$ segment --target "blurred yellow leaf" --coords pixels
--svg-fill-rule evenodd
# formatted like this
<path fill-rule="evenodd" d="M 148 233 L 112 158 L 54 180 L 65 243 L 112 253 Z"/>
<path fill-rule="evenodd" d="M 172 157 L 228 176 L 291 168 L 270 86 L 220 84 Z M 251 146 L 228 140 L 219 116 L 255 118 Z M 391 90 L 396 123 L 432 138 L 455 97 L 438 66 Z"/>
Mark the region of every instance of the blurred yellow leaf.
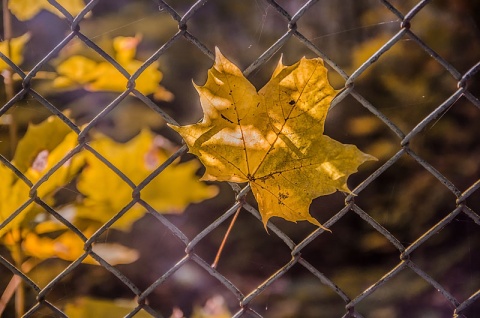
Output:
<path fill-rule="evenodd" d="M 34 184 L 61 160 L 70 151 L 77 145 L 77 135 L 73 132 L 56 116 L 52 116 L 38 125 L 29 125 L 26 134 L 20 141 L 13 159 L 12 164 Z M 6 220 L 12 213 L 29 199 L 29 193 L 30 189 L 24 181 L 19 178 L 6 166 L 0 164 L 0 218 L 0 222 Z M 82 156 L 75 156 L 67 161 L 37 189 L 37 195 L 43 199 L 54 194 L 56 190 L 70 182 L 80 169 L 83 164 Z M 0 236 L 19 225 L 29 216 L 29 212 L 33 210 L 34 204 L 30 204 L 6 226 L 0 230 Z"/>
<path fill-rule="evenodd" d="M 18 242 L 22 241 L 24 237 L 28 234 L 29 230 L 16 228 L 9 231 L 4 235 L 1 238 L 1 243 L 8 248 L 12 249 L 15 246 L 17 246 Z"/>
<path fill-rule="evenodd" d="M 43 10 L 47 10 L 55 14 L 60 17 L 64 17 L 64 15 L 57 9 L 46 0 L 8 0 L 8 6 L 9 10 L 15 15 L 17 19 L 21 21 L 25 21 L 31 19 L 36 16 L 39 12 Z M 84 8 L 85 4 L 84 0 L 57 0 L 57 2 L 71 14 L 74 16 L 76 15 Z"/>
<path fill-rule="evenodd" d="M 126 316 L 139 305 L 136 302 L 122 299 L 111 300 L 101 299 L 97 299 L 86 297 L 76 299 L 74 303 L 69 303 L 65 306 L 64 311 L 67 316 L 71 318 L 83 318 L 87 317 L 92 318 L 115 317 L 121 317 Z M 135 314 L 135 318 L 150 318 L 153 316 L 142 310 Z"/>
<path fill-rule="evenodd" d="M 139 35 L 133 37 L 129 37 L 119 36 L 113 39 L 113 48 L 116 53 L 115 57 L 117 61 L 121 64 L 127 64 L 135 58 L 136 53 L 136 49 L 141 40 L 141 36 Z"/>
<path fill-rule="evenodd" d="M 2 164 L 0 164 L 0 222 L 4 222 L 8 218 L 29 199 L 29 192 L 30 188 L 21 180 L 8 168 Z M 32 206 L 33 205 L 29 205 L 18 215 L 4 227 L 0 229 L 0 237 L 12 229 L 18 229 L 19 224 L 23 222 Z"/>
<path fill-rule="evenodd" d="M 57 73 L 62 76 L 57 77 L 54 81 L 54 86 L 61 88 L 67 88 L 73 86 L 86 84 L 95 79 L 96 73 L 97 63 L 90 59 L 80 55 L 76 55 L 69 58 L 62 63 L 57 67 Z"/>
<path fill-rule="evenodd" d="M 132 198 L 132 189 L 115 173 L 89 152 L 85 154 L 87 165 L 80 176 L 77 185 L 79 191 L 85 195 L 83 202 L 77 206 L 77 217 L 105 222 L 122 209 Z M 141 198 L 147 202 L 160 213 L 181 213 L 191 203 L 198 202 L 213 197 L 217 192 L 217 188 L 200 183 L 195 174 L 199 166 L 197 162 L 191 161 L 184 163 L 173 163 L 147 185 L 141 192 Z M 161 147 L 162 137 L 155 136 L 149 131 L 143 130 L 140 134 L 125 144 L 118 143 L 102 135 L 89 144 L 137 185 L 142 181 L 169 157 L 169 153 Z M 114 224 L 117 228 L 128 229 L 133 222 L 145 214 L 144 208 L 137 204 L 132 208 Z"/>
<path fill-rule="evenodd" d="M 372 116 L 363 116 L 361 117 L 357 117 L 350 120 L 348 126 L 349 131 L 353 134 L 359 136 L 364 136 L 378 132 L 382 127 L 382 123 L 376 118 Z"/>
<path fill-rule="evenodd" d="M 373 155 L 378 158 L 387 160 L 399 150 L 399 149 L 398 145 L 397 145 L 390 140 L 383 138 L 379 138 L 374 142 L 367 146 L 366 150 Z"/>
<path fill-rule="evenodd" d="M 391 36 L 387 34 L 381 34 L 374 38 L 369 39 L 366 41 L 362 42 L 361 46 L 354 50 L 352 50 L 352 64 L 353 68 L 358 68 L 364 63 L 382 47 L 386 43 L 390 40 Z M 370 72 L 370 68 L 363 73 L 366 74 Z"/>
<path fill-rule="evenodd" d="M 0 52 L 10 59 L 11 61 L 17 65 L 23 64 L 23 53 L 25 44 L 29 41 L 30 37 L 30 33 L 26 33 L 21 36 L 16 38 L 12 38 L 11 40 L 6 40 L 0 43 Z M 0 72 L 4 70 L 9 68 L 8 64 L 0 58 Z"/>
<path fill-rule="evenodd" d="M 53 239 L 49 237 L 41 237 L 32 232 L 24 238 L 22 246 L 25 254 L 44 260 L 45 259 L 56 257 L 67 260 L 74 260 L 83 254 L 83 242 L 74 232 L 66 232 L 57 238 Z"/>
<path fill-rule="evenodd" d="M 393 249 L 393 247 L 390 243 L 384 236 L 377 232 L 373 232 L 363 235 L 360 241 L 360 245 L 363 249 L 363 251 L 386 250 Z"/>
<path fill-rule="evenodd" d="M 425 73 L 432 77 L 436 77 L 441 74 L 442 68 L 436 63 L 426 63 L 417 67 L 422 68 L 429 67 L 425 70 L 411 72 L 417 68 L 410 69 L 410 74 L 405 74 L 403 68 L 403 64 L 397 61 L 418 61 L 422 58 L 423 52 L 411 49 L 408 41 L 400 41 L 387 51 L 387 53 L 382 55 L 379 59 L 382 63 L 376 63 L 375 66 L 367 68 L 361 76 L 367 78 L 376 79 L 382 84 L 374 88 L 380 92 L 386 91 L 402 100 L 424 101 L 424 96 L 429 94 L 431 81 L 426 80 Z M 381 47 L 391 39 L 391 34 L 381 33 L 380 34 L 363 42 L 354 50 L 352 50 L 352 64 L 353 68 L 357 68 L 369 59 Z"/>
<path fill-rule="evenodd" d="M 123 92 L 127 87 L 128 80 L 111 64 L 107 62 L 100 62 L 97 66 L 96 71 L 94 74 L 96 77 L 86 88 L 93 91 L 112 91 Z M 142 72 L 142 73 L 135 81 L 136 85 L 135 88 L 139 91 L 146 95 L 153 94 L 157 91 L 158 85 L 162 78 L 162 73 L 158 70 L 159 62 L 154 62 Z M 136 60 L 132 60 L 122 65 L 130 75 L 135 72 L 142 66 L 143 62 Z M 171 100 L 171 98 L 167 96 L 166 100 Z"/>
<path fill-rule="evenodd" d="M 31 165 L 24 174 L 31 181 L 36 182 L 52 169 L 57 163 L 63 159 L 66 154 L 72 150 L 77 144 L 77 136 L 74 132 L 70 132 L 65 137 L 60 144 L 51 151 L 47 149 L 41 150 L 37 155 L 31 164 Z M 82 155 L 77 155 L 68 160 L 51 175 L 37 190 L 40 197 L 43 197 L 52 192 L 65 185 L 72 180 L 74 176 L 78 173 L 84 162 Z"/>
<path fill-rule="evenodd" d="M 248 182 L 257 201 L 264 225 L 273 215 L 293 222 L 306 220 L 321 227 L 320 223 L 309 214 L 309 206 L 314 198 L 332 193 L 338 190 L 350 193 L 346 183 L 348 176 L 357 171 L 358 166 L 364 162 L 375 158 L 358 150 L 354 145 L 344 145 L 324 135 L 324 124 L 330 104 L 336 93 L 329 83 L 327 77 L 327 71 L 321 59 L 303 59 L 291 66 L 284 66 L 280 61 L 269 82 L 259 91 L 245 78 L 240 70 L 220 53 L 217 48 L 215 64 L 209 71 L 206 85 L 197 88 L 204 113 L 202 123 L 185 126 L 170 126 L 179 132 L 189 147 L 190 152 L 198 156 L 207 169 L 202 180 L 240 182 Z"/>
<path fill-rule="evenodd" d="M 50 258 L 58 258 L 69 261 L 73 261 L 84 254 L 84 243 L 77 234 L 68 230 L 55 238 L 51 238 L 47 236 L 39 236 L 33 232 L 28 233 L 25 237 L 22 244 L 24 254 L 44 260 Z M 115 243 L 95 243 L 91 249 L 111 265 L 124 264 L 131 263 L 138 259 L 139 255 L 137 251 Z M 96 260 L 89 256 L 82 261 L 87 264 L 100 265 Z M 90 235 L 95 231 L 86 229 L 83 234 Z"/>
<path fill-rule="evenodd" d="M 35 233 L 39 235 L 55 232 L 62 232 L 66 230 L 67 228 L 63 223 L 55 219 L 47 219 L 38 223 L 35 227 Z M 56 212 L 59 212 L 65 219 L 65 215 L 62 212 L 63 208 Z M 72 223 L 73 220 L 67 216 L 66 220 Z"/>
<path fill-rule="evenodd" d="M 53 81 L 54 87 L 63 88 L 75 88 L 82 87 L 88 90 L 95 91 L 109 91 L 122 92 L 127 89 L 128 79 L 123 75 L 111 64 L 105 61 L 97 62 L 86 57 L 78 55 L 74 55 L 65 60 L 57 66 L 57 72 L 60 76 Z M 152 62 L 139 76 L 135 81 L 135 88 L 139 91 L 146 95 L 153 94 L 155 99 L 169 101 L 173 99 L 173 94 L 159 84 L 164 75 L 158 70 L 159 62 Z M 136 49 L 141 39 L 140 35 L 135 37 L 117 37 L 113 39 L 114 59 L 131 75 L 135 73 L 143 64 L 143 62 L 135 59 Z"/>
<path fill-rule="evenodd" d="M 30 124 L 25 134 L 18 144 L 13 159 L 14 164 L 20 171 L 25 172 L 30 167 L 31 167 L 34 160 L 41 151 L 46 150 L 50 152 L 60 144 L 71 131 L 70 129 L 62 120 L 55 116 L 51 116 L 39 124 Z"/>

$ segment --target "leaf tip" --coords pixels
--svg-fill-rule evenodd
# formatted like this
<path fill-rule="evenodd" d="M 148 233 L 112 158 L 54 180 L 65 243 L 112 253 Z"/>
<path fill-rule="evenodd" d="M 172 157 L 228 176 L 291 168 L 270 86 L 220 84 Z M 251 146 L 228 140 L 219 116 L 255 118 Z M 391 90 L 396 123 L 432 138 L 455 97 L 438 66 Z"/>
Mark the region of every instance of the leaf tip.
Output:
<path fill-rule="evenodd" d="M 307 221 L 317 226 L 323 230 L 328 232 L 332 233 L 332 231 L 326 227 L 324 226 L 314 218 L 313 217 L 309 217 L 305 219 L 301 219 Z M 262 222 L 264 226 L 265 231 L 269 234 L 267 225 L 270 219 L 270 217 L 266 217 L 262 216 Z M 301 220 L 288 220 L 293 222 L 296 223 Z"/>
<path fill-rule="evenodd" d="M 201 85 L 196 84 L 194 80 L 192 78 L 192 83 L 195 89 L 198 91 L 198 87 Z"/>
<path fill-rule="evenodd" d="M 310 217 L 305 220 L 317 226 L 323 230 L 332 233 L 332 231 L 324 226 L 314 218 L 312 217 Z"/>
<path fill-rule="evenodd" d="M 177 132 L 178 132 L 181 127 L 182 126 L 178 126 L 171 123 L 166 123 L 168 127 L 172 129 Z"/>
<path fill-rule="evenodd" d="M 333 233 L 331 230 L 321 225 L 320 224 L 320 228 L 321 228 L 325 231 L 330 232 L 328 233 Z"/>
<path fill-rule="evenodd" d="M 221 74 L 229 76 L 231 75 L 239 77 L 243 77 L 243 75 L 240 69 L 233 63 L 223 55 L 218 47 L 215 47 L 215 60 L 213 68 L 208 72 L 212 72 L 213 69 Z M 215 74 L 215 71 L 213 76 L 218 78 L 219 74 Z M 208 84 L 208 79 L 207 82 Z"/>
<path fill-rule="evenodd" d="M 220 50 L 216 45 L 215 47 L 215 65 L 222 65 L 225 58 L 223 54 L 222 54 Z"/>
<path fill-rule="evenodd" d="M 365 161 L 378 161 L 378 158 L 374 157 L 374 156 L 369 154 L 365 154 Z"/>
<path fill-rule="evenodd" d="M 218 179 L 218 178 L 214 176 L 207 172 L 205 172 L 203 176 L 198 180 L 203 181 L 217 181 Z"/>
<path fill-rule="evenodd" d="M 272 78 L 276 77 L 285 67 L 283 63 L 283 53 L 282 53 L 275 69 L 272 75 Z"/>

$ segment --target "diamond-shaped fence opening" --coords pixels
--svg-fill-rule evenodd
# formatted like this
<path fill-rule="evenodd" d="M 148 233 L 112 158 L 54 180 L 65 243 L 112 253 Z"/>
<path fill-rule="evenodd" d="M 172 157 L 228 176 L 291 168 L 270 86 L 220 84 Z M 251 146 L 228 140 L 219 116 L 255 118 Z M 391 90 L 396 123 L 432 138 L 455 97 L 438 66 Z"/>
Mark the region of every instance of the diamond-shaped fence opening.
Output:
<path fill-rule="evenodd" d="M 476 34 L 479 8 L 475 2 L 407 1 L 226 1 L 107 1 L 40 1 L 33 6 L 17 0 L 4 0 L 0 65 L 4 81 L 0 114 L 0 290 L 0 314 L 10 317 L 74 316 L 97 317 L 394 317 L 476 317 L 480 309 L 479 235 L 480 187 L 479 98 L 480 42 Z M 274 218 L 264 227 L 249 186 L 228 183 L 208 184 L 196 182 L 203 171 L 179 136 L 165 124 L 194 123 L 201 117 L 200 104 L 191 80 L 201 86 L 214 59 L 216 46 L 259 88 L 265 84 L 280 57 L 288 66 L 303 57 L 324 59 L 331 83 L 339 92 L 332 103 L 326 125 L 326 134 L 345 143 L 352 143 L 378 158 L 348 180 L 352 193 L 337 193 L 314 201 L 309 212 L 333 233 L 304 222 L 295 224 Z M 228 228 L 232 227 L 221 257 L 213 262 Z"/>

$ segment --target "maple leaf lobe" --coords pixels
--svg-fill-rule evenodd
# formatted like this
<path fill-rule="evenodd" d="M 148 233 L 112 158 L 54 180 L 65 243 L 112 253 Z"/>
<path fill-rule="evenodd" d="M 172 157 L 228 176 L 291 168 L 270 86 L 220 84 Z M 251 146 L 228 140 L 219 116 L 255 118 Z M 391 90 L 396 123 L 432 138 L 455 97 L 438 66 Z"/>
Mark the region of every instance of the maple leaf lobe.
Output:
<path fill-rule="evenodd" d="M 204 113 L 204 118 L 200 123 L 184 126 L 170 126 L 182 136 L 189 147 L 189 151 L 197 156 L 206 167 L 206 172 L 202 179 L 207 180 L 238 182 L 248 182 L 257 201 L 262 220 L 265 225 L 270 217 L 277 216 L 293 222 L 304 220 L 320 226 L 322 225 L 309 214 L 309 206 L 314 198 L 338 191 L 350 192 L 346 184 L 348 176 L 357 171 L 358 166 L 368 160 L 376 160 L 372 156 L 365 154 L 352 145 L 344 145 L 324 135 L 324 124 L 331 101 L 337 93 L 327 80 L 327 71 L 321 59 L 303 59 L 290 66 L 284 66 L 280 60 L 269 82 L 259 91 L 245 78 L 239 68 L 225 58 L 217 48 L 215 64 L 209 71 L 206 83 L 202 86 L 196 86 Z"/>

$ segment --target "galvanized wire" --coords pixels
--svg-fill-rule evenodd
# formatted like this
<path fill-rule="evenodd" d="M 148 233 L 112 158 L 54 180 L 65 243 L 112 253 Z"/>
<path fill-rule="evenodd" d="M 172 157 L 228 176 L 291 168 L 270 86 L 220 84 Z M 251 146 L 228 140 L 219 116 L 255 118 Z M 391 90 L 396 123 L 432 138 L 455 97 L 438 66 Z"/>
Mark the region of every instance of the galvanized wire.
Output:
<path fill-rule="evenodd" d="M 54 316 L 66 317 L 62 311 L 45 298 L 63 278 L 73 272 L 87 256 L 91 256 L 102 266 L 116 277 L 135 295 L 138 306 L 126 317 L 132 317 L 142 309 L 157 318 L 162 315 L 148 305 L 147 298 L 160 286 L 187 263 L 195 263 L 227 289 L 239 303 L 233 317 L 262 317 L 251 304 L 262 292 L 297 265 L 305 268 L 323 285 L 333 291 L 345 304 L 345 317 L 363 317 L 356 310 L 357 305 L 402 271 L 411 270 L 439 292 L 452 307 L 452 315 L 459 316 L 480 298 L 480 289 L 465 299 L 457 300 L 449 291 L 409 258 L 412 253 L 461 214 L 465 214 L 480 226 L 480 215 L 466 204 L 466 200 L 480 189 L 480 179 L 462 192 L 445 176 L 409 147 L 410 141 L 424 131 L 427 126 L 442 116 L 463 96 L 480 109 L 480 100 L 469 91 L 468 83 L 480 69 L 480 61 L 462 74 L 411 30 L 412 19 L 428 5 L 430 1 L 420 1 L 405 15 L 387 0 L 379 1 L 399 19 L 399 30 L 360 66 L 349 75 L 331 58 L 298 30 L 297 23 L 318 1 L 308 1 L 292 15 L 274 0 L 265 0 L 266 4 L 283 18 L 287 30 L 267 49 L 242 72 L 246 76 L 250 75 L 272 57 L 292 38 L 321 58 L 345 80 L 344 89 L 335 99 L 335 105 L 349 95 L 386 126 L 397 141 L 400 150 L 363 181 L 346 197 L 344 207 L 323 224 L 329 228 L 348 214 L 356 214 L 375 231 L 384 237 L 398 251 L 399 263 L 391 269 L 386 269 L 383 276 L 357 295 L 350 296 L 331 279 L 302 257 L 302 250 L 327 231 L 321 228 L 316 229 L 298 244 L 270 221 L 267 225 L 270 234 L 278 237 L 290 252 L 291 259 L 246 295 L 221 272 L 214 268 L 195 251 L 198 244 L 209 234 L 225 222 L 240 208 L 250 213 L 261 222 L 261 216 L 255 207 L 244 201 L 250 190 L 249 185 L 242 189 L 238 184 L 231 184 L 235 197 L 235 203 L 213 222 L 194 237 L 190 239 L 166 217 L 158 212 L 140 197 L 141 191 L 179 157 L 183 156 L 189 149 L 184 145 L 139 184 L 135 184 L 118 168 L 87 143 L 87 135 L 92 128 L 128 96 L 132 94 L 163 117 L 167 123 L 177 124 L 175 119 L 135 88 L 137 79 L 145 69 L 169 51 L 175 42 L 186 40 L 213 61 L 214 55 L 213 50 L 188 31 L 189 22 L 203 6 L 210 3 L 206 0 L 199 0 L 193 3 L 185 14 L 181 15 L 168 2 L 157 0 L 159 10 L 171 16 L 178 25 L 178 31 L 152 55 L 131 75 L 112 57 L 81 32 L 80 23 L 99 1 L 91 0 L 75 18 L 55 0 L 47 1 L 62 13 L 71 30 L 65 37 L 26 74 L 6 56 L 0 52 L 0 56 L 22 80 L 22 89 L 10 100 L 0 108 L 1 117 L 15 104 L 28 96 L 32 97 L 65 123 L 78 137 L 78 145 L 72 150 L 37 182 L 33 184 L 28 178 L 4 157 L 0 156 L 1 163 L 13 171 L 30 189 L 30 197 L 0 225 L 0 229 L 5 227 L 30 205 L 36 203 L 54 218 L 61 222 L 84 242 L 84 253 L 74 261 L 43 288 L 39 287 L 28 275 L 14 265 L 5 257 L 0 255 L 0 262 L 5 269 L 18 276 L 37 294 L 37 303 L 30 308 L 25 317 L 35 315 L 41 308 L 48 308 Z M 356 80 L 397 43 L 405 38 L 409 38 L 447 71 L 458 84 L 458 89 L 410 130 L 406 133 L 355 89 Z M 376 180 L 404 156 L 409 156 L 446 187 L 456 197 L 456 207 L 407 247 L 403 243 L 359 206 L 354 202 L 367 186 Z M 109 63 L 127 79 L 125 90 L 120 94 L 83 128 L 77 126 L 43 96 L 31 88 L 31 81 L 43 67 L 74 39 L 81 41 Z M 132 200 L 88 238 L 68 220 L 39 198 L 36 190 L 66 162 L 81 150 L 90 152 L 132 189 Z M 116 267 L 110 264 L 93 251 L 93 243 L 136 204 L 141 205 L 160 222 L 163 230 L 171 233 L 184 248 L 185 255 L 147 288 L 140 289 Z"/>

